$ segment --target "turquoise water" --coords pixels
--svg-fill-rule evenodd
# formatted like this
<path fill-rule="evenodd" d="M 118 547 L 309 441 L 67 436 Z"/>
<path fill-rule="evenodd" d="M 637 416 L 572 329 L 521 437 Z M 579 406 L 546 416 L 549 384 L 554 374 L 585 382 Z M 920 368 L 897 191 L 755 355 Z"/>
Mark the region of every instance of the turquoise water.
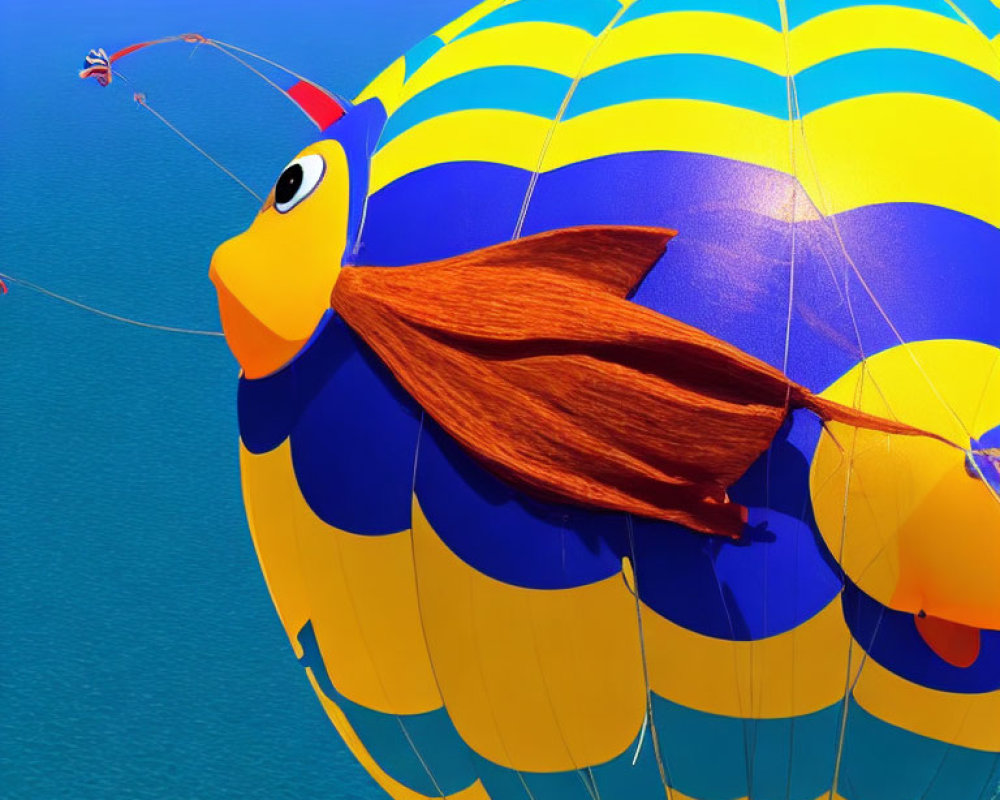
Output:
<path fill-rule="evenodd" d="M 383 795 L 344 748 L 304 678 L 272 608 L 243 517 L 236 459 L 235 364 L 221 339 L 161 333 L 110 322 L 14 286 L 0 304 L 0 795 L 6 798 L 375 798 Z M 0 270 L 116 313 L 175 326 L 218 329 L 215 300 L 205 274 L 214 245 L 247 226 L 256 202 L 130 101 L 131 89 L 117 82 L 105 91 L 77 80 L 74 74 L 89 47 L 117 48 L 137 40 L 191 29 L 262 53 L 350 97 L 393 58 L 473 4 L 472 0 L 312 2 L 108 2 L 92 4 L 0 0 L 0 39 L 6 64 L 0 81 Z M 160 47 L 123 68 L 150 103 L 263 195 L 284 164 L 313 136 L 309 123 L 269 88 L 212 50 Z"/>

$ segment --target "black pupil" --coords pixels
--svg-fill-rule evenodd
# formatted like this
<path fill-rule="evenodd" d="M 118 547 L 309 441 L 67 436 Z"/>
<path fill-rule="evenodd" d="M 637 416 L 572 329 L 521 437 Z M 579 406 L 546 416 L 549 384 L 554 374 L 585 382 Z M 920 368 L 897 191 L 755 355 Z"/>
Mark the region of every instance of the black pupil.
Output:
<path fill-rule="evenodd" d="M 303 171 L 301 165 L 297 164 L 292 164 L 284 170 L 277 180 L 275 187 L 275 203 L 282 204 L 289 202 L 295 195 L 302 183 L 303 177 Z"/>

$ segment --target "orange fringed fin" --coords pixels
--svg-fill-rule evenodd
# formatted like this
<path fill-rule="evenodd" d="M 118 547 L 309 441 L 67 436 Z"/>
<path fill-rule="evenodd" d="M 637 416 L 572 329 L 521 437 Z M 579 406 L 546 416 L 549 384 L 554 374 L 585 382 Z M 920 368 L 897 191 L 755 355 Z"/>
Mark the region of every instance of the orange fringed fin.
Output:
<path fill-rule="evenodd" d="M 837 422 L 859 428 L 878 431 L 891 434 L 932 438 L 956 449 L 963 449 L 952 441 L 935 433 L 900 422 L 855 409 L 813 394 L 801 387 L 796 387 L 797 402 L 793 402 L 793 407 L 807 408 L 825 421 Z"/>
<path fill-rule="evenodd" d="M 551 231 L 496 245 L 434 263 L 442 270 L 452 266 L 472 269 L 478 266 L 536 268 L 549 270 L 592 283 L 596 289 L 624 298 L 633 290 L 662 255 L 676 231 L 661 228 L 637 226 L 584 226 Z"/>
<path fill-rule="evenodd" d="M 331 305 L 384 362 L 400 383 L 439 425 L 494 474 L 526 492 L 553 501 L 628 512 L 678 523 L 701 532 L 740 537 L 747 511 L 725 494 L 769 445 L 791 408 L 806 407 L 825 419 L 896 433 L 924 432 L 832 403 L 789 381 L 782 372 L 712 335 L 625 299 L 662 254 L 674 231 L 653 228 L 592 227 L 553 231 L 441 261 L 398 268 L 345 267 L 338 276 Z"/>

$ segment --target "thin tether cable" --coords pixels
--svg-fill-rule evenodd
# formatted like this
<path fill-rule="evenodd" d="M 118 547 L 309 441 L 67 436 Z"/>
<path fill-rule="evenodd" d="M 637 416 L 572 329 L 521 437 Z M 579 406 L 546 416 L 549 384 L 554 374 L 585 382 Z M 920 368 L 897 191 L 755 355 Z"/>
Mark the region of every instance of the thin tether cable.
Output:
<path fill-rule="evenodd" d="M 221 337 L 225 335 L 221 332 L 209 330 L 193 329 L 164 325 L 143 321 L 105 311 L 57 293 L 29 281 L 4 273 L 0 273 L 0 278 L 56 300 L 81 309 L 87 312 L 109 319 L 138 327 L 173 333 L 204 336 Z"/>
<path fill-rule="evenodd" d="M 139 106 L 147 110 L 184 141 L 239 185 L 248 193 L 255 198 L 258 203 L 263 204 L 264 199 L 233 173 L 188 137 L 149 104 L 143 95 L 137 93 L 135 101 Z"/>

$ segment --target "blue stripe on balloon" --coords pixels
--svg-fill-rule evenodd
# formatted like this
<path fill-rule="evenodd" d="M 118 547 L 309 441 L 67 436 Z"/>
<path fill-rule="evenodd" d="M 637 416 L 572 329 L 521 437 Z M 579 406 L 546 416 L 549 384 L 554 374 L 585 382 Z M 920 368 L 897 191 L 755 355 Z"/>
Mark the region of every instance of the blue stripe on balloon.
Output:
<path fill-rule="evenodd" d="M 979 109 L 1000 121 L 1000 82 L 991 76 L 957 61 L 935 54 L 903 49 L 874 49 L 843 55 L 820 63 L 797 74 L 795 80 L 800 114 L 804 115 L 837 102 L 865 95 L 894 92 L 907 92 L 932 95 L 954 100 Z"/>
<path fill-rule="evenodd" d="M 773 636 L 795 628 L 827 607 L 841 590 L 840 575 L 818 533 L 809 504 L 809 457 L 821 432 L 818 420 L 807 412 L 796 412 L 775 438 L 770 450 L 762 455 L 729 491 L 731 499 L 749 508 L 749 523 L 740 542 L 693 532 L 676 525 L 640 518 L 635 518 L 635 572 L 641 600 L 653 610 L 674 623 L 701 634 L 727 640 L 747 641 Z"/>
<path fill-rule="evenodd" d="M 981 649 L 977 660 L 969 667 L 956 667 L 949 664 L 935 654 L 918 633 L 913 615 L 888 608 L 866 594 L 852 582 L 846 581 L 843 597 L 844 616 L 854 638 L 874 660 L 890 671 L 912 682 L 934 689 L 956 693 L 982 693 L 1000 689 L 1000 631 L 981 630 Z"/>
<path fill-rule="evenodd" d="M 518 771 L 498 765 L 482 757 L 477 757 L 480 778 L 488 800 L 595 800 L 602 796 L 593 791 L 592 775 L 594 768 L 545 773 Z M 657 797 L 637 792 L 635 784 L 629 784 L 629 791 L 619 797 L 636 799 Z M 659 798 L 663 798 L 663 791 L 660 787 Z"/>
<path fill-rule="evenodd" d="M 1000 8 L 990 0 L 959 0 L 955 3 L 970 19 L 975 26 L 986 36 L 992 39 L 1000 33 Z"/>
<path fill-rule="evenodd" d="M 441 540 L 462 560 L 484 574 L 513 585 L 539 589 L 561 589 L 593 583 L 620 572 L 622 555 L 627 551 L 627 528 L 624 514 L 592 511 L 533 500 L 487 472 L 433 422 L 427 419 L 421 438 L 416 477 L 416 493 L 425 515 Z"/>
<path fill-rule="evenodd" d="M 444 46 L 444 42 L 434 34 L 424 39 L 405 53 L 404 58 L 404 81 L 406 80 L 433 55 Z"/>
<path fill-rule="evenodd" d="M 681 99 L 704 100 L 744 108 L 784 119 L 788 117 L 787 87 L 785 78 L 762 68 L 737 60 L 719 56 L 680 54 L 651 56 L 628 61 L 606 68 L 581 80 L 567 108 L 564 119 L 569 119 L 606 106 L 644 99 Z"/>
<path fill-rule="evenodd" d="M 483 17 L 459 35 L 456 39 L 483 30 L 519 22 L 548 22 L 568 25 L 582 29 L 597 36 L 620 9 L 619 3 L 614 0 L 520 0 L 499 8 Z"/>
<path fill-rule="evenodd" d="M 237 395 L 238 421 L 241 440 L 251 453 L 260 454 L 274 449 L 289 436 L 301 410 L 298 376 L 311 376 L 305 379 L 309 382 L 328 369 L 336 369 L 338 362 L 350 352 L 336 346 L 338 339 L 325 331 L 334 315 L 333 311 L 326 311 L 307 343 L 291 362 L 276 373 L 263 378 L 250 380 L 240 376 Z"/>
<path fill-rule="evenodd" d="M 299 660 L 303 667 L 311 669 L 320 689 L 344 714 L 374 760 L 389 776 L 413 791 L 432 797 L 456 793 L 468 787 L 477 780 L 472 753 L 457 732 L 445 708 L 419 714 L 397 715 L 375 711 L 353 702 L 336 690 L 319 649 L 312 623 L 308 621 L 296 637 L 303 650 L 303 655 Z"/>
<path fill-rule="evenodd" d="M 690 11 L 723 13 L 742 17 L 756 21 L 768 26 L 775 30 L 781 31 L 780 5 L 772 0 L 637 0 L 616 23 L 616 28 L 633 20 L 661 13 Z"/>
<path fill-rule="evenodd" d="M 510 239 L 530 180 L 530 172 L 513 167 L 486 162 L 458 162 L 436 165 L 407 175 L 380 190 L 369 198 L 364 233 L 357 263 L 396 266 L 441 259 L 489 246 Z M 426 235 L 428 230 L 435 231 L 433 236 Z"/>
<path fill-rule="evenodd" d="M 639 224 L 669 227 L 679 231 L 665 255 L 640 286 L 633 300 L 707 331 L 780 368 L 784 362 L 792 224 L 752 210 L 770 206 L 776 214 L 790 210 L 793 185 L 790 176 L 752 165 L 709 155 L 656 151 L 618 154 L 571 165 L 539 176 L 524 227 L 524 234 L 582 224 Z M 855 323 L 867 354 L 898 345 L 898 339 L 853 273 L 852 261 L 905 341 L 954 337 L 996 343 L 995 312 L 988 299 L 1000 295 L 1000 230 L 975 218 L 937 206 L 892 202 L 838 213 L 838 231 L 825 219 L 796 222 L 795 291 L 788 359 L 788 375 L 816 391 L 827 387 L 860 360 Z M 845 302 L 844 285 L 850 287 L 851 307 Z M 799 208 L 809 202 L 798 192 Z"/>
<path fill-rule="evenodd" d="M 469 109 L 496 109 L 518 111 L 553 120 L 572 82 L 568 77 L 550 71 L 529 67 L 499 66 L 469 71 L 442 81 L 417 94 L 402 105 L 391 115 L 383 131 L 379 144 L 380 148 L 405 131 L 428 119 L 451 112 Z"/>
<path fill-rule="evenodd" d="M 923 736 L 892 725 L 870 714 L 852 698 L 849 707 L 840 776 L 839 792 L 846 798 L 878 798 L 886 800 L 909 800 L 914 797 L 923 800 L 955 800 L 959 798 L 992 798 L 1000 785 L 1000 758 L 997 753 L 953 745 Z"/>
<path fill-rule="evenodd" d="M 306 357 L 292 365 L 296 407 L 291 435 L 291 454 L 296 478 L 303 497 L 315 514 L 329 524 L 356 534 L 383 535 L 410 528 L 413 455 L 419 426 L 419 411 L 385 366 L 337 315 L 333 315 Z"/>
<path fill-rule="evenodd" d="M 794 28 L 814 18 L 826 13 L 837 10 L 862 6 L 881 5 L 908 8 L 926 11 L 942 16 L 961 21 L 961 17 L 954 11 L 946 0 L 893 0 L 889 2 L 880 3 L 869 0 L 798 0 L 787 4 L 788 23 L 790 28 Z"/>
<path fill-rule="evenodd" d="M 730 800 L 741 797 L 787 797 L 791 800 L 813 800 L 829 788 L 833 773 L 840 706 L 836 704 L 811 714 L 790 718 L 747 720 L 695 711 L 654 695 L 652 701 L 660 748 L 667 760 L 672 786 L 686 795 L 704 800 Z M 789 755 L 794 766 L 789 773 Z"/>

